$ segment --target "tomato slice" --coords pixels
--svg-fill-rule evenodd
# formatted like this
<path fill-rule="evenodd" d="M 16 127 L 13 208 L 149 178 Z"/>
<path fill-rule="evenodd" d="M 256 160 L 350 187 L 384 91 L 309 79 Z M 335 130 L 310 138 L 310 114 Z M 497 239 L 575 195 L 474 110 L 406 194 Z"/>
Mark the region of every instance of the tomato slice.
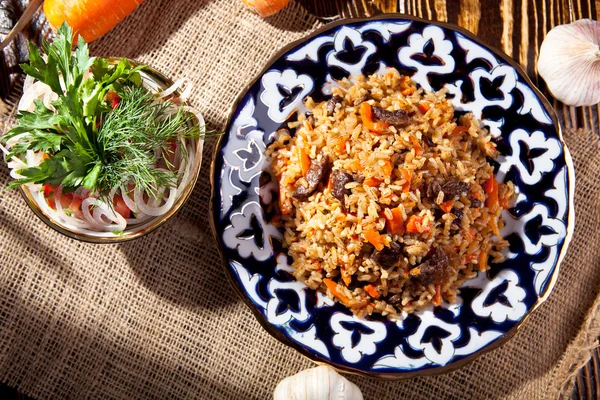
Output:
<path fill-rule="evenodd" d="M 122 216 L 123 218 L 128 219 L 131 217 L 131 209 L 129 209 L 125 203 L 121 195 L 115 195 L 113 203 L 114 210 Z"/>

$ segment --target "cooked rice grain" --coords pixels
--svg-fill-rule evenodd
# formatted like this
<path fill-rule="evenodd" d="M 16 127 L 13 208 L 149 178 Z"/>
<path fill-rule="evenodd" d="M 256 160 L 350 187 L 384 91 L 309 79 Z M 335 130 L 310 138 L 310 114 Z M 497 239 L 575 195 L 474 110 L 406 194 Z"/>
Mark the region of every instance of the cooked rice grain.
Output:
<path fill-rule="evenodd" d="M 292 258 L 295 277 L 313 289 L 320 290 L 348 306 L 357 315 L 377 313 L 396 319 L 400 312 L 410 313 L 442 301 L 453 302 L 459 292 L 458 287 L 481 271 L 489 269 L 489 262 L 502 262 L 502 251 L 509 244 L 495 235 L 504 226 L 500 213 L 514 195 L 514 185 L 500 183 L 494 197 L 493 168 L 487 159 L 498 155 L 490 135 L 470 113 L 457 118 L 444 90 L 434 93 L 425 92 L 395 69 L 388 69 L 384 76 L 359 77 L 352 82 L 343 79 L 332 93 L 344 99 L 336 107 L 332 115 L 328 115 L 327 102 L 315 103 L 310 97 L 305 103 L 311 113 L 310 124 L 304 114 L 288 126 L 296 131 L 294 136 L 286 130 L 279 131 L 276 140 L 267 150 L 280 185 L 281 222 L 285 229 L 284 241 Z M 312 179 L 305 171 L 307 163 L 326 156 L 332 171 L 339 170 L 352 176 L 352 181 L 340 188 L 343 194 L 333 195 L 331 173 L 320 182 L 314 192 L 305 201 L 294 196 L 297 188 Z M 365 111 L 370 106 L 392 111 L 402 110 L 409 115 L 407 124 L 392 125 L 370 120 Z M 448 181 L 468 183 L 468 192 L 453 193 Z M 498 191 L 502 196 L 495 202 Z M 333 291 L 325 283 L 333 284 Z"/>

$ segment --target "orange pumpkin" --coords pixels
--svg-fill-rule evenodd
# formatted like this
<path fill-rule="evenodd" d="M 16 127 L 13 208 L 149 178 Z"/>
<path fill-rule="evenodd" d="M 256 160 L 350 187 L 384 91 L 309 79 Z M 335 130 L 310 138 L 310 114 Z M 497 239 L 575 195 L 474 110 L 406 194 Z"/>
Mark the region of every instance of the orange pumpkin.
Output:
<path fill-rule="evenodd" d="M 291 0 L 242 0 L 245 4 L 252 8 L 255 11 L 262 17 L 267 17 L 272 15 L 276 13 L 285 7 Z"/>
<path fill-rule="evenodd" d="M 45 0 L 43 9 L 46 17 L 52 26 L 59 27 L 65 21 L 71 26 L 74 32 L 82 37 L 88 43 L 104 35 L 138 7 L 145 0 Z"/>

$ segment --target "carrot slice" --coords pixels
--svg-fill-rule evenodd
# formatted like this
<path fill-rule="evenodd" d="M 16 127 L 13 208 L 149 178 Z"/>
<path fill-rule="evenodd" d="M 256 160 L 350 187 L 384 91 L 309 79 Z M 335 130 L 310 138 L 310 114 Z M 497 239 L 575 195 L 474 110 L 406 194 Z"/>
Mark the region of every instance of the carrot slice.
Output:
<path fill-rule="evenodd" d="M 421 102 L 418 106 L 419 111 L 423 114 L 425 114 L 431 107 L 431 105 L 427 102 Z"/>
<path fill-rule="evenodd" d="M 437 284 L 435 286 L 435 294 L 432 301 L 435 306 L 440 306 L 441 304 L 441 285 Z"/>
<path fill-rule="evenodd" d="M 301 165 L 301 169 L 304 177 L 308 171 L 310 167 L 311 160 L 309 155 L 302 148 L 298 148 L 298 157 L 300 161 Z"/>
<path fill-rule="evenodd" d="M 471 240 L 475 240 L 476 236 L 475 230 L 472 228 L 470 228 L 466 231 L 467 233 L 471 239 Z"/>
<path fill-rule="evenodd" d="M 479 256 L 479 269 L 480 271 L 484 271 L 487 269 L 488 265 L 488 254 L 486 251 L 482 251 Z"/>
<path fill-rule="evenodd" d="M 410 140 L 413 145 L 413 147 L 415 151 L 415 155 L 419 156 L 423 154 L 423 148 L 415 137 L 411 136 L 409 140 Z"/>
<path fill-rule="evenodd" d="M 424 216 L 412 215 L 408 220 L 406 226 L 406 232 L 413 233 L 431 233 L 431 227 L 427 224 L 423 224 Z"/>
<path fill-rule="evenodd" d="M 338 291 L 337 287 L 337 283 L 336 283 L 330 279 L 324 277 L 323 281 L 332 294 L 334 296 L 338 299 L 345 305 L 348 307 L 350 306 L 350 298 Z"/>
<path fill-rule="evenodd" d="M 382 181 L 376 178 L 372 177 L 370 178 L 365 179 L 364 184 L 371 187 L 375 187 L 379 186 L 382 182 Z"/>
<path fill-rule="evenodd" d="M 402 95 L 406 96 L 410 95 L 414 93 L 414 89 L 410 87 L 407 88 L 402 90 L 401 93 Z"/>
<path fill-rule="evenodd" d="M 371 284 L 364 286 L 364 290 L 372 297 L 376 299 L 380 297 L 380 295 L 372 284 Z"/>
<path fill-rule="evenodd" d="M 346 143 L 348 142 L 348 138 L 345 138 L 341 139 L 337 146 L 337 149 L 338 153 L 343 153 L 346 149 Z"/>
<path fill-rule="evenodd" d="M 469 254 L 465 256 L 464 255 L 464 260 L 463 264 L 471 263 L 477 261 L 479 257 L 479 254 Z"/>
<path fill-rule="evenodd" d="M 382 165 L 382 170 L 386 177 L 390 177 L 393 170 L 393 166 L 392 163 L 388 160 L 385 160 L 385 163 L 383 167 Z"/>
<path fill-rule="evenodd" d="M 351 163 L 350 167 L 352 170 L 357 171 L 362 171 L 364 170 L 364 166 L 361 164 L 360 160 L 355 160 Z"/>
<path fill-rule="evenodd" d="M 499 205 L 498 188 L 498 183 L 493 175 L 484 183 L 484 190 L 488 195 L 485 203 L 488 208 L 490 212 L 495 213 L 498 209 Z"/>
<path fill-rule="evenodd" d="M 370 131 L 374 133 L 381 133 L 390 126 L 388 124 L 380 121 L 376 122 L 373 121 L 372 108 L 370 104 L 366 102 L 362 102 L 360 108 L 360 117 L 361 115 L 363 125 Z"/>
<path fill-rule="evenodd" d="M 393 216 L 392 220 L 386 217 L 387 221 L 387 227 L 388 233 L 392 234 L 403 235 L 405 230 L 404 222 L 401 210 L 397 207 L 390 210 Z"/>
<path fill-rule="evenodd" d="M 405 193 L 409 192 L 412 180 L 412 171 L 408 169 L 404 168 L 401 168 L 400 171 L 404 178 L 405 182 L 403 185 L 402 191 Z"/>
<path fill-rule="evenodd" d="M 450 213 L 452 209 L 454 202 L 453 200 L 449 200 L 449 201 L 444 202 L 439 205 L 442 210 L 446 213 Z"/>
<path fill-rule="evenodd" d="M 460 126 L 456 126 L 451 133 L 451 136 L 454 136 L 463 135 L 463 134 L 468 132 L 468 127 L 462 126 L 458 125 Z"/>
<path fill-rule="evenodd" d="M 378 232 L 373 229 L 368 229 L 364 232 L 364 236 L 366 240 L 370 243 L 379 251 L 383 250 L 384 246 L 383 242 L 382 237 Z"/>

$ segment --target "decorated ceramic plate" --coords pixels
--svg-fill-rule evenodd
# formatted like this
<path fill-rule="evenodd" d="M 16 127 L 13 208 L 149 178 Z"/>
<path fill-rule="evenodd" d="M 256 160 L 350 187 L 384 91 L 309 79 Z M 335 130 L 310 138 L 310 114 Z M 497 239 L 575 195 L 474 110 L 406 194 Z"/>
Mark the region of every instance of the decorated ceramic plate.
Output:
<path fill-rule="evenodd" d="M 340 370 L 385 378 L 401 378 L 449 371 L 500 345 L 513 335 L 529 314 L 541 304 L 551 291 L 574 226 L 573 194 L 574 178 L 571 158 L 561 136 L 560 127 L 554 111 L 520 68 L 505 55 L 482 44 L 474 36 L 459 28 L 400 15 L 387 15 L 373 19 L 340 21 L 326 26 L 304 39 L 291 44 L 272 58 L 263 71 L 236 100 L 224 135 L 217 146 L 212 173 L 212 217 L 215 236 L 221 250 L 227 274 L 235 288 L 267 331 L 282 342 L 293 347 L 313 361 L 330 364 Z M 462 286 L 456 302 L 427 308 L 394 321 L 379 317 L 357 317 L 341 304 L 295 280 L 286 248 L 282 244 L 282 233 L 273 222 L 279 188 L 264 152 L 279 129 L 296 120 L 298 112 L 304 112 L 304 101 L 309 95 L 316 101 L 326 101 L 331 95 L 331 89 L 340 79 L 381 73 L 392 66 L 428 91 L 445 88 L 457 115 L 471 112 L 492 135 L 500 154 L 493 162 L 498 182 L 512 181 L 518 194 L 512 207 L 502 213 L 506 225 L 500 235 L 509 242 L 504 262 L 496 264 Z"/>

